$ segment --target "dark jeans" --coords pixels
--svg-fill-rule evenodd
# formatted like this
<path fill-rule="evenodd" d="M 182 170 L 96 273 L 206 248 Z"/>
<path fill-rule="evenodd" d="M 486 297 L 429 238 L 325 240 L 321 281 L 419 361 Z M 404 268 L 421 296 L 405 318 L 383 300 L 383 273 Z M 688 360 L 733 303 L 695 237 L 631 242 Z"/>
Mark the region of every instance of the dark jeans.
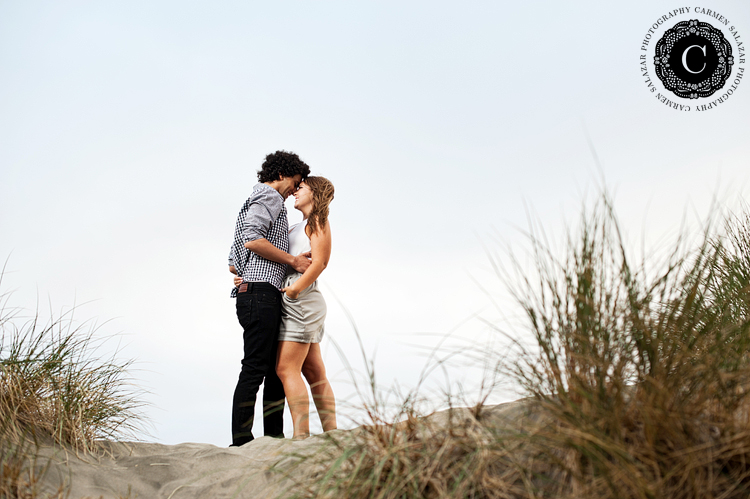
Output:
<path fill-rule="evenodd" d="M 247 292 L 237 294 L 236 305 L 238 319 L 243 328 L 244 352 L 241 371 L 233 398 L 232 431 L 233 446 L 238 446 L 253 440 L 252 430 L 257 392 L 261 383 L 265 380 L 263 396 L 264 418 L 264 436 L 283 437 L 284 388 L 275 370 L 281 310 L 281 294 L 275 287 L 267 283 L 249 283 Z"/>

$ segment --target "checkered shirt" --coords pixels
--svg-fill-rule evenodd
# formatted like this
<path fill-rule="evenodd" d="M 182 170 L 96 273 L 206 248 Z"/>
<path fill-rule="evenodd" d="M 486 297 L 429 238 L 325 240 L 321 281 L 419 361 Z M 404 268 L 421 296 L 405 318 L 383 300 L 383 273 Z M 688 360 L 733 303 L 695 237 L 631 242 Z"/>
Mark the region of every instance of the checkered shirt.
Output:
<path fill-rule="evenodd" d="M 255 185 L 251 195 L 241 208 L 234 231 L 234 241 L 229 254 L 229 265 L 234 265 L 243 282 L 268 282 L 280 290 L 286 271 L 286 265 L 268 260 L 245 248 L 244 243 L 262 238 L 266 239 L 278 249 L 287 252 L 289 247 L 287 213 L 283 198 L 276 190 L 264 183 L 260 183 Z M 231 291 L 231 297 L 236 297 L 237 287 Z"/>

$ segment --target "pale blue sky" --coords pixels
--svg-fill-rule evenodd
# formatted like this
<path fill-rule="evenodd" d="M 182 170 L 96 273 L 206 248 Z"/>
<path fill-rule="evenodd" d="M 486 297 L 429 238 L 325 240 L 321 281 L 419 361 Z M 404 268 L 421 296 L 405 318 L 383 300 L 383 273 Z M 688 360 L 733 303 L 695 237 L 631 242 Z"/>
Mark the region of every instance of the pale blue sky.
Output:
<path fill-rule="evenodd" d="M 746 80 L 726 103 L 706 113 L 678 113 L 659 103 L 643 84 L 638 65 L 642 37 L 658 17 L 679 5 L 672 2 L 286 2 L 0 2 L 0 258 L 10 257 L 6 288 L 16 288 L 15 303 L 33 309 L 37 295 L 57 308 L 94 300 L 77 312 L 80 318 L 114 319 L 102 331 L 124 333 L 125 353 L 140 360 L 139 376 L 152 393 L 155 440 L 170 443 L 193 440 L 228 445 L 231 396 L 239 369 L 241 335 L 228 294 L 231 286 L 225 263 L 237 212 L 255 182 L 255 172 L 268 152 L 291 149 L 337 186 L 331 211 L 334 246 L 331 264 L 321 279 L 325 290 L 336 294 L 356 318 L 385 383 L 395 378 L 406 385 L 415 383 L 423 360 L 408 344 L 419 342 L 407 333 L 443 333 L 462 323 L 455 335 L 467 339 L 483 337 L 487 329 L 471 314 L 495 314 L 469 274 L 498 289 L 479 241 L 497 237 L 514 244 L 530 205 L 553 233 L 576 218 L 584 194 L 594 192 L 601 172 L 613 191 L 622 220 L 635 245 L 642 233 L 651 241 L 678 227 L 685 213 L 705 215 L 714 196 L 731 205 L 748 196 L 750 85 Z M 360 365 L 354 336 L 332 295 L 328 331 Z M 704 5 L 722 13 L 750 41 L 750 3 L 718 0 Z M 333 349 L 324 347 L 340 395 L 350 392 Z M 586 129 L 602 161 L 602 171 L 597 170 L 586 142 Z"/>

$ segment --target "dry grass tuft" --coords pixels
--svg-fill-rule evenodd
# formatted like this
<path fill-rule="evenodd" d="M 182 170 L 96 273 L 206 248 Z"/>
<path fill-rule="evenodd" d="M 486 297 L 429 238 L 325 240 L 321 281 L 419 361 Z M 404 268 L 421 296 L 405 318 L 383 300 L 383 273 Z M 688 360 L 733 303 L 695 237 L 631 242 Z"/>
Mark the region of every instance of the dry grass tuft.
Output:
<path fill-rule="evenodd" d="M 137 430 L 139 401 L 126 376 L 130 361 L 119 362 L 114 358 L 103 361 L 94 356 L 96 348 L 93 331 L 72 327 L 72 320 L 56 319 L 42 326 L 34 319 L 17 327 L 12 315 L 6 314 L 0 317 L 0 421 L 3 436 L 22 439 L 28 436 L 39 439 L 54 439 L 57 443 L 69 445 L 77 450 L 91 451 L 96 440 L 130 436 Z"/>
<path fill-rule="evenodd" d="M 532 453 L 555 466 L 569 496 L 641 498 L 746 498 L 750 492 L 750 427 L 748 419 L 750 320 L 750 252 L 750 225 L 748 216 L 729 219 L 722 237 L 707 229 L 696 249 L 680 243 L 657 272 L 649 272 L 644 264 L 636 268 L 630 262 L 608 200 L 604 199 L 597 211 L 583 221 L 579 237 L 569 244 L 567 259 L 560 263 L 535 239 L 536 279 L 523 279 L 516 293 L 538 345 L 534 350 L 520 348 L 520 359 L 509 371 L 529 395 L 533 396 L 552 423 L 534 435 Z"/>
<path fill-rule="evenodd" d="M 128 361 L 118 361 L 114 355 L 107 361 L 94 356 L 100 343 L 94 337 L 96 327 L 75 326 L 71 311 L 42 325 L 37 313 L 31 320 L 22 321 L 19 310 L 8 306 L 8 293 L 0 295 L 0 468 L 0 497 L 17 498 L 46 497 L 37 495 L 36 484 L 46 468 L 38 465 L 36 457 L 38 444 L 55 442 L 79 452 L 90 452 L 96 449 L 97 440 L 133 436 L 140 428 L 141 419 L 138 413 L 140 392 L 132 388 L 127 377 Z M 50 497 L 63 497 L 62 487 L 58 494 Z"/>
<path fill-rule="evenodd" d="M 403 498 L 440 497 L 508 497 L 515 487 L 512 470 L 508 463 L 511 457 L 508 449 L 501 445 L 492 433 L 470 414 L 449 410 L 448 422 L 411 417 L 397 424 L 379 424 L 363 426 L 353 440 L 338 441 L 332 438 L 333 447 L 330 452 L 338 455 L 330 470 L 316 478 L 314 490 L 307 491 L 310 496 L 325 498 L 344 497 Z"/>

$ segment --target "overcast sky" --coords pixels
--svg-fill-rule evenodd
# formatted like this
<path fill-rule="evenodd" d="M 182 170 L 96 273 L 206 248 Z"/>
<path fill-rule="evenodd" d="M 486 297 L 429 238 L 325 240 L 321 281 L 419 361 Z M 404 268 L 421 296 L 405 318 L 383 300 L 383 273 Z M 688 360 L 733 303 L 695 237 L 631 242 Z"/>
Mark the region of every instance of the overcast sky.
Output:
<path fill-rule="evenodd" d="M 79 303 L 77 318 L 102 322 L 101 334 L 120 334 L 125 356 L 137 359 L 139 385 L 151 391 L 152 440 L 167 443 L 194 441 L 229 445 L 231 399 L 240 367 L 242 331 L 235 317 L 226 262 L 237 213 L 252 189 L 265 154 L 281 149 L 293 151 L 337 187 L 331 213 L 334 254 L 320 281 L 330 308 L 323 350 L 341 405 L 354 402 L 344 365 L 329 341 L 335 338 L 356 370 L 363 368 L 359 348 L 342 306 L 354 317 L 383 384 L 415 385 L 426 358 L 418 347 L 438 341 L 416 333 L 449 334 L 480 347 L 490 333 L 482 321 L 516 313 L 504 300 L 497 311 L 482 287 L 494 295 L 501 287 L 482 246 L 521 245 L 530 210 L 553 235 L 577 220 L 584 198 L 593 196 L 605 180 L 633 248 L 675 234 L 684 219 L 691 224 L 708 215 L 712 199 L 724 206 L 738 206 L 750 193 L 750 81 L 743 81 L 727 101 L 706 112 L 677 112 L 657 100 L 644 83 L 639 64 L 643 37 L 660 16 L 684 5 L 662 1 L 601 2 L 593 1 L 346 2 L 342 1 L 212 2 L 158 1 L 0 2 L 0 259 L 9 261 L 2 289 L 15 290 L 12 303 L 33 310 L 38 300 L 58 311 Z M 745 40 L 750 40 L 750 2 L 713 0 L 699 5 L 721 13 Z M 448 376 L 455 382 L 471 372 L 457 366 Z M 288 205 L 292 222 L 302 218 Z M 587 136 L 601 161 L 597 167 Z"/>

